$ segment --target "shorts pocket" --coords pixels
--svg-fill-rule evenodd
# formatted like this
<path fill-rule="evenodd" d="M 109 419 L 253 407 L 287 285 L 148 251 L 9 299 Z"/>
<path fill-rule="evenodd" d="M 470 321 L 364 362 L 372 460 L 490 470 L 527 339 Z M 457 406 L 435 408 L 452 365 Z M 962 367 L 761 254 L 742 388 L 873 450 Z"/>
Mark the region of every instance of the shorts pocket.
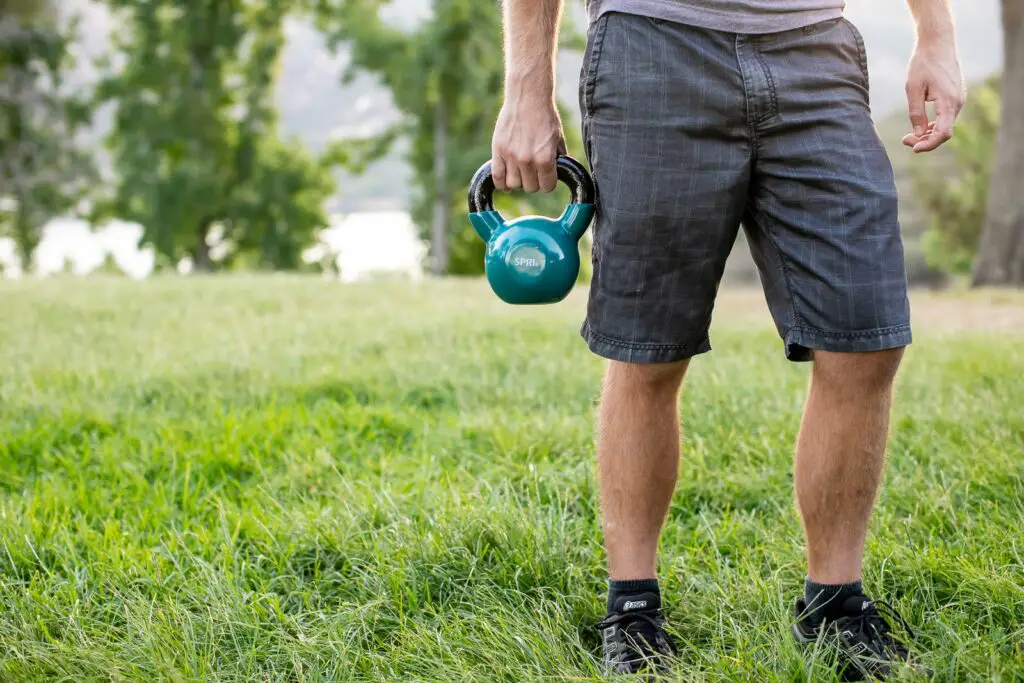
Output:
<path fill-rule="evenodd" d="M 583 109 L 582 114 L 584 119 L 589 118 L 593 109 L 594 92 L 596 87 L 604 37 L 606 31 L 609 14 L 605 13 L 600 16 L 591 27 L 584 62 L 583 94 L 581 101 Z"/>
<path fill-rule="evenodd" d="M 867 59 L 865 42 L 862 35 L 855 25 L 847 19 L 843 18 L 842 21 L 850 32 L 856 46 L 859 65 L 864 79 L 865 87 L 868 87 L 870 78 Z"/>

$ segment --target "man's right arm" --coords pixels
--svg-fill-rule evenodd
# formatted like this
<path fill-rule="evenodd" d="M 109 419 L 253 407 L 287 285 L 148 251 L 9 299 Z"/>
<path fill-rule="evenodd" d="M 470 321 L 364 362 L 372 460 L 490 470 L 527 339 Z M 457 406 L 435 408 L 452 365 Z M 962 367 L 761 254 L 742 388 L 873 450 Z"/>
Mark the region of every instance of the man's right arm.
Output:
<path fill-rule="evenodd" d="M 555 101 L 555 59 L 558 30 L 562 9 L 562 0 L 504 0 L 504 45 L 505 67 L 504 102 L 496 123 L 492 144 L 492 176 L 498 189 L 523 189 L 528 192 L 553 190 L 557 181 L 555 160 L 558 153 L 565 151 L 561 124 Z"/>

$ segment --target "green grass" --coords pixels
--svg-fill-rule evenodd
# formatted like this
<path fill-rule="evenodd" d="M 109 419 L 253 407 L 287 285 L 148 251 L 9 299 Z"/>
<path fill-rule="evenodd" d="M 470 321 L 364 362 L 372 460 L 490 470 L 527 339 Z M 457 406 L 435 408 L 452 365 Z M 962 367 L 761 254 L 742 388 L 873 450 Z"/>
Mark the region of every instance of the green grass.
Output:
<path fill-rule="evenodd" d="M 592 420 L 602 366 L 577 337 L 583 298 L 540 309 L 503 306 L 478 282 L 342 286 L 314 278 L 268 277 L 131 281 L 98 278 L 0 284 L 0 680 L 283 681 L 503 681 L 600 679 L 594 622 L 602 616 L 603 557 L 596 514 Z M 919 646 L 937 681 L 1015 681 L 1024 678 L 1024 349 L 1021 336 L 919 330 L 901 373 L 885 486 L 872 525 L 866 580 L 871 594 L 892 599 L 919 632 Z M 681 653 L 679 680 L 828 681 L 833 675 L 822 652 L 803 657 L 788 635 L 790 607 L 803 578 L 801 532 L 791 493 L 791 447 L 799 419 L 809 367 L 785 362 L 774 330 L 724 309 L 715 322 L 712 353 L 694 362 L 683 403 L 686 454 L 663 543 L 661 575 Z"/>

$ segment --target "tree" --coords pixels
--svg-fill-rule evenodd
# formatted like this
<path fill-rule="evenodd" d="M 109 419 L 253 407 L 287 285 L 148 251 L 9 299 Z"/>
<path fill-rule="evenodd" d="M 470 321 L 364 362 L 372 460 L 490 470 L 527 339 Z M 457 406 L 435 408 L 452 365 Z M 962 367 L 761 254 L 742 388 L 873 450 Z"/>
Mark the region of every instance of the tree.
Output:
<path fill-rule="evenodd" d="M 296 268 L 298 255 L 315 230 L 327 224 L 322 205 L 335 189 L 329 167 L 312 158 L 297 141 L 285 141 L 279 136 L 273 99 L 276 70 L 284 41 L 284 17 L 299 7 L 299 1 L 255 2 L 240 0 L 106 0 L 127 26 L 117 46 L 124 67 L 104 80 L 99 96 L 116 104 L 115 124 L 108 140 L 120 178 L 103 212 L 144 225 L 141 241 L 152 245 L 163 263 L 170 265 L 189 255 L 198 271 L 247 260 L 272 268 Z M 216 263 L 210 247 L 215 230 L 227 246 L 223 261 Z"/>
<path fill-rule="evenodd" d="M 434 0 L 432 16 L 414 30 L 406 31 L 388 24 L 379 16 L 386 0 L 317 0 L 317 20 L 333 50 L 348 49 L 350 60 L 342 78 L 345 83 L 361 71 L 376 75 L 387 88 L 403 118 L 376 138 L 375 155 L 385 154 L 394 140 L 404 137 L 410 142 L 407 160 L 413 169 L 416 184 L 412 217 L 430 244 L 431 268 L 434 273 L 478 273 L 482 270 L 484 246 L 469 225 L 464 192 L 473 173 L 490 155 L 491 133 L 502 99 L 503 60 L 500 12 L 494 3 L 477 0 Z M 497 201 L 506 211 L 557 214 L 562 210 L 560 194 L 503 196 Z M 580 148 L 578 134 L 572 125 L 565 126 L 569 150 Z M 563 45 L 579 48 L 580 38 L 569 29 L 563 29 Z M 563 121 L 571 121 L 569 113 L 562 108 Z"/>
<path fill-rule="evenodd" d="M 41 240 L 43 227 L 50 219 L 71 212 L 85 196 L 97 177 L 91 158 L 75 144 L 77 132 L 90 121 L 90 110 L 77 94 L 67 92 L 65 77 L 72 63 L 68 47 L 74 38 L 75 22 L 58 23 L 49 3 L 0 2 L 0 236 L 7 235 L 13 238 L 24 271 L 31 267 L 33 253 Z"/>
<path fill-rule="evenodd" d="M 333 164 L 315 158 L 297 141 L 288 142 L 269 137 L 258 146 L 258 157 L 250 181 L 239 195 L 235 221 L 239 254 L 247 254 L 257 267 L 276 270 L 292 270 L 300 268 L 302 251 L 311 243 L 313 231 L 325 225 L 324 202 L 336 190 L 331 174 Z"/>
<path fill-rule="evenodd" d="M 1024 287 L 1024 196 L 1020 190 L 1024 171 L 1024 0 L 1003 0 L 1002 8 L 1005 60 L 1002 91 L 1003 95 L 1002 124 L 997 138 L 995 160 L 992 171 L 985 225 L 973 273 L 972 285 L 977 286 L 995 285 Z"/>
<path fill-rule="evenodd" d="M 987 198 L 989 194 L 990 176 L 1000 122 L 1001 101 L 998 76 L 972 89 L 971 98 L 958 123 L 956 136 L 945 146 L 952 157 L 948 169 L 938 173 L 934 164 L 915 169 L 914 178 L 918 201 L 927 216 L 929 225 L 923 237 L 924 252 L 929 265 L 944 272 L 960 275 L 970 274 L 985 219 Z"/>

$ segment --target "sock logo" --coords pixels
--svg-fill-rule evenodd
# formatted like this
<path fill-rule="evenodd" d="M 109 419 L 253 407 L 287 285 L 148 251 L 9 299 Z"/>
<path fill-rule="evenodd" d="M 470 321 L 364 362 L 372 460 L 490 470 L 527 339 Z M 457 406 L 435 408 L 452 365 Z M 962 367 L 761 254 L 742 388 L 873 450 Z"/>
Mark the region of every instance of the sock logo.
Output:
<path fill-rule="evenodd" d="M 626 601 L 623 605 L 623 610 L 625 611 L 646 608 L 648 604 L 646 600 L 639 600 L 635 601 Z"/>

